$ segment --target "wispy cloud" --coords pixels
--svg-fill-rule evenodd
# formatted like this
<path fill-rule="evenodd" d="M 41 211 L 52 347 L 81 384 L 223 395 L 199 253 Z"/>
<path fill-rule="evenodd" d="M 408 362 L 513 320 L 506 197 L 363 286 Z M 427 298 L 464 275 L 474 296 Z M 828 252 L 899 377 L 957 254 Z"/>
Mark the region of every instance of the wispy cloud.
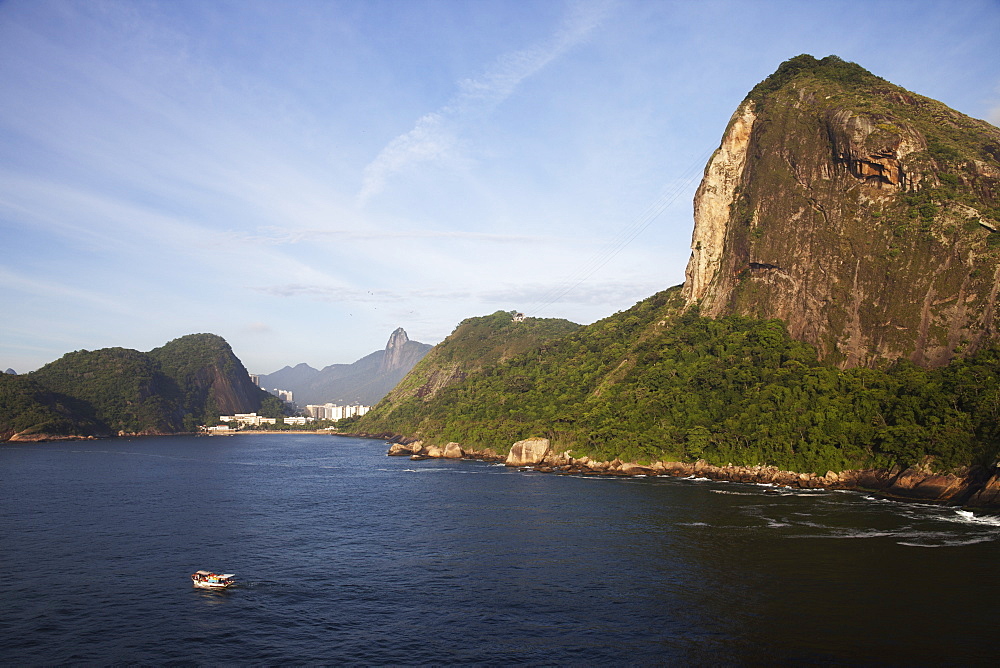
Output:
<path fill-rule="evenodd" d="M 117 301 L 113 296 L 88 290 L 56 280 L 47 280 L 20 275 L 0 266 L 0 282 L 6 290 L 21 292 L 43 302 L 58 299 L 67 299 L 121 315 L 129 315 L 128 310 Z"/>
<path fill-rule="evenodd" d="M 468 303 L 491 304 L 526 304 L 539 303 L 559 285 L 548 283 L 534 283 L 523 285 L 507 285 L 462 289 L 425 287 L 406 290 L 372 290 L 350 287 L 303 283 L 288 283 L 275 285 L 252 287 L 253 291 L 275 297 L 290 298 L 302 297 L 324 302 L 405 303 L 444 302 L 462 301 Z M 622 300 L 638 300 L 663 288 L 662 282 L 647 280 L 589 283 L 580 284 L 561 298 L 560 303 L 589 304 L 618 303 Z"/>
<path fill-rule="evenodd" d="M 405 298 L 401 294 L 393 291 L 360 289 L 349 287 L 299 283 L 289 283 L 277 285 L 250 287 L 253 291 L 271 296 L 288 298 L 295 297 L 305 297 L 320 301 L 333 302 L 372 302 L 376 301 L 385 302 L 398 301 Z"/>
<path fill-rule="evenodd" d="M 364 170 L 363 183 L 357 198 L 358 205 L 363 206 L 374 196 L 382 192 L 391 176 L 419 163 L 435 162 L 444 163 L 461 160 L 457 149 L 465 125 L 476 118 L 486 114 L 513 94 L 521 83 L 585 40 L 601 21 L 611 6 L 608 2 L 574 3 L 558 30 L 547 40 L 531 47 L 502 55 L 480 77 L 459 81 L 457 93 L 440 109 L 420 117 L 412 130 L 391 140 Z"/>
<path fill-rule="evenodd" d="M 326 238 L 341 241 L 378 241 L 423 239 L 434 240 L 458 240 L 497 244 L 525 244 L 530 245 L 547 242 L 558 241 L 550 237 L 537 235 L 513 235 L 467 232 L 456 230 L 372 230 L 346 229 L 298 229 L 275 226 L 265 226 L 252 233 L 226 232 L 226 238 L 265 245 L 278 245 L 295 244 L 301 242 L 314 242 L 318 239 Z"/>
<path fill-rule="evenodd" d="M 256 321 L 257 322 L 252 322 L 243 327 L 243 331 L 252 334 L 273 334 L 273 329 L 267 323 Z"/>

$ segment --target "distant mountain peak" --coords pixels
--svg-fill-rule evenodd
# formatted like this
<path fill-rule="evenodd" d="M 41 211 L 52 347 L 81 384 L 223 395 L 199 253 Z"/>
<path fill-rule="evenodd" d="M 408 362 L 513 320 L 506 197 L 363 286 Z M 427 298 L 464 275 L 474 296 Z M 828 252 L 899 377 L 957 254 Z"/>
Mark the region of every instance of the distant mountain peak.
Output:
<path fill-rule="evenodd" d="M 380 366 L 380 373 L 390 371 L 400 367 L 403 363 L 404 347 L 409 341 L 408 337 L 405 331 L 402 327 L 398 327 L 389 337 Z"/>
<path fill-rule="evenodd" d="M 261 383 L 268 387 L 279 387 L 293 391 L 300 406 L 330 402 L 345 404 L 354 403 L 373 405 L 388 393 L 396 384 L 433 346 L 415 341 L 411 341 L 403 327 L 398 327 L 390 335 L 384 349 L 379 349 L 350 364 L 332 364 L 317 370 L 302 362 L 294 367 L 287 366 L 272 374 L 260 375 Z"/>
<path fill-rule="evenodd" d="M 386 350 L 403 345 L 409 340 L 406 332 L 402 327 L 398 327 L 391 335 L 387 343 Z"/>

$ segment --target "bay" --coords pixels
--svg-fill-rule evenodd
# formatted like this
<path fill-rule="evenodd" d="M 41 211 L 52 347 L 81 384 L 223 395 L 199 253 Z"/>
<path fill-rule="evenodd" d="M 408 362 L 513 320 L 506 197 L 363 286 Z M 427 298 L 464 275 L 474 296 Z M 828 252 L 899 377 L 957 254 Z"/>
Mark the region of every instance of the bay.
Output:
<path fill-rule="evenodd" d="M 797 492 L 699 480 L 556 476 L 477 462 L 388 458 L 382 441 L 315 435 L 278 434 L 219 437 L 186 436 L 2 446 L 0 454 L 0 663 L 21 665 L 194 664 L 486 664 L 490 665 L 711 664 L 994 665 L 992 642 L 1000 598 L 1000 518 L 943 507 L 898 504 L 848 492 Z M 200 568 L 237 573 L 240 586 L 221 592 L 194 590 L 188 575 Z"/>

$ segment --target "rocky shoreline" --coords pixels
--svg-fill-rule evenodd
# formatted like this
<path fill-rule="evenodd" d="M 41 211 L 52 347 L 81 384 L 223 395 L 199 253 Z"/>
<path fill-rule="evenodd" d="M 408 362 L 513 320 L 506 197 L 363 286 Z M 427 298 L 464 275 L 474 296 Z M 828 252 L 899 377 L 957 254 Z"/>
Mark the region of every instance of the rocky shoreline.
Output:
<path fill-rule="evenodd" d="M 21 433 L 17 433 L 1 438 L 0 443 L 38 443 L 54 441 L 70 441 L 93 440 L 98 440 L 111 437 L 104 435 L 99 436 L 93 435 L 82 436 L 80 435 L 63 435 L 40 433 L 27 434 Z"/>
<path fill-rule="evenodd" d="M 1000 511 L 1000 468 L 990 470 L 975 468 L 955 473 L 941 474 L 915 467 L 889 470 L 877 469 L 828 472 L 824 475 L 786 471 L 770 466 L 716 466 L 701 460 L 694 462 L 655 462 L 649 465 L 641 465 L 616 459 L 611 461 L 596 461 L 588 457 L 574 458 L 570 452 L 554 452 L 547 439 L 528 439 L 514 444 L 506 457 L 490 449 L 467 449 L 454 442 L 443 446 L 427 445 L 422 441 L 397 437 L 388 437 L 393 442 L 387 454 L 391 456 L 407 456 L 415 460 L 438 458 L 479 460 L 503 463 L 508 466 L 532 469 L 546 473 L 584 475 L 701 477 L 713 480 L 772 485 L 800 489 L 832 489 L 871 492 L 884 498 L 902 501 L 931 503 Z"/>

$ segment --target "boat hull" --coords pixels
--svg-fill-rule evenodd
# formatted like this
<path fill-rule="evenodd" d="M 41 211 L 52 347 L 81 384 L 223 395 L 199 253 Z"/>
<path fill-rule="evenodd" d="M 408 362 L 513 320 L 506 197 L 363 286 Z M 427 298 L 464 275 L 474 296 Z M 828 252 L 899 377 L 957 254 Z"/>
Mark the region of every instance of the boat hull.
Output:
<path fill-rule="evenodd" d="M 202 570 L 191 575 L 193 587 L 205 589 L 225 589 L 235 584 L 234 575 L 230 573 L 222 574 Z"/>

